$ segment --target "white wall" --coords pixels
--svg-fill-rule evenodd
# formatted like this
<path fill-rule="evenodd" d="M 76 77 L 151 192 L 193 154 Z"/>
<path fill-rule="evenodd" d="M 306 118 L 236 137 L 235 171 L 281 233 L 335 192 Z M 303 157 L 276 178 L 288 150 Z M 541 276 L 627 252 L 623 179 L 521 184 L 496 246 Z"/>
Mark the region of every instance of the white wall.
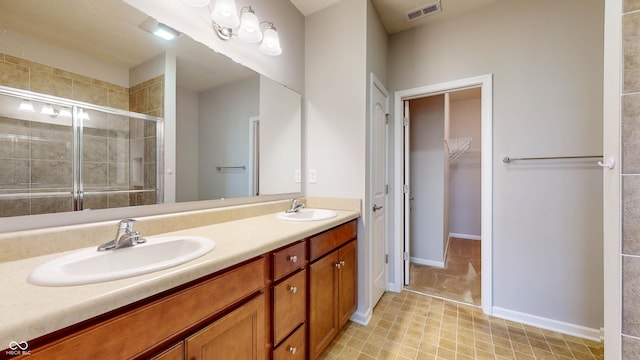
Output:
<path fill-rule="evenodd" d="M 470 151 L 466 152 L 451 164 L 449 180 L 450 187 L 449 232 L 458 235 L 467 235 L 472 238 L 479 238 L 481 234 L 481 173 L 480 160 L 481 136 L 480 97 L 473 99 L 451 101 L 451 111 L 450 134 L 451 138 L 468 137 L 472 138 Z"/>
<path fill-rule="evenodd" d="M 302 148 L 301 137 L 302 100 L 300 95 L 261 75 L 260 80 L 259 100 L 260 130 L 260 180 L 259 190 L 260 194 L 292 193 L 301 191 L 301 182 L 296 182 L 295 175 L 296 170 L 301 172 L 301 152 L 297 150 Z"/>
<path fill-rule="evenodd" d="M 411 204 L 411 230 L 410 253 L 412 261 L 420 264 L 444 267 L 444 240 L 448 234 L 444 234 L 445 209 L 445 175 L 444 170 L 447 165 L 443 144 L 445 128 L 445 110 L 444 95 L 438 95 L 410 101 L 410 172 Z"/>
<path fill-rule="evenodd" d="M 370 5 L 367 0 L 350 0 L 341 2 L 305 17 L 305 114 L 306 120 L 304 132 L 305 144 L 305 169 L 317 169 L 317 184 L 306 183 L 306 195 L 365 199 L 366 169 L 366 95 L 368 75 L 366 71 L 367 9 Z M 359 281 L 357 318 L 365 322 L 371 311 L 368 237 L 365 233 L 366 215 L 364 211 L 358 226 L 358 275 Z"/>
<path fill-rule="evenodd" d="M 518 0 L 498 0 L 492 4 L 445 21 L 441 21 L 390 36 L 389 80 L 393 91 L 493 73 L 494 170 L 493 177 L 493 286 L 494 312 L 514 318 L 556 321 L 596 329 L 602 327 L 603 291 L 602 258 L 602 171 L 592 164 L 566 162 L 538 164 L 531 163 L 504 165 L 501 160 L 503 156 L 550 156 L 600 154 L 602 144 L 603 0 L 532 1 Z"/>
<path fill-rule="evenodd" d="M 223 171 L 217 171 L 216 166 L 248 166 L 249 152 L 249 118 L 258 115 L 259 111 L 260 82 L 258 75 L 202 92 L 198 95 L 198 133 L 199 163 L 198 191 L 200 199 L 213 199 L 248 196 L 248 170 L 235 169 Z"/>
<path fill-rule="evenodd" d="M 176 117 L 176 140 L 177 148 L 181 150 L 176 153 L 176 201 L 178 202 L 198 200 L 198 136 L 198 93 L 182 88 L 177 88 Z"/>

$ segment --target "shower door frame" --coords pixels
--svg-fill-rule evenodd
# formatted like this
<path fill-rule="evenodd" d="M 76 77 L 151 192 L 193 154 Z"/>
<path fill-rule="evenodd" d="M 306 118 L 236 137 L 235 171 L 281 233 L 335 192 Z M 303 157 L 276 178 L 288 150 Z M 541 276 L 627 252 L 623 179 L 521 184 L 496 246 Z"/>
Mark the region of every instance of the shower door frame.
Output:
<path fill-rule="evenodd" d="M 163 137 L 164 119 L 153 116 L 105 106 L 98 105 L 15 88 L 0 86 L 0 95 L 59 106 L 67 107 L 72 109 L 71 127 L 72 135 L 72 186 L 72 211 L 79 211 L 83 210 L 84 191 L 82 170 L 83 138 L 83 130 L 84 130 L 82 113 L 86 110 L 98 111 L 106 114 L 126 117 L 132 119 L 138 119 L 156 122 L 156 184 L 155 189 L 129 190 L 118 190 L 92 191 L 86 192 L 92 194 L 107 193 L 111 194 L 120 193 L 156 192 L 156 203 L 162 201 L 164 192 L 160 176 L 164 171 L 164 141 Z M 51 196 L 70 195 L 66 192 L 52 192 L 48 193 L 35 194 Z M 29 197 L 34 196 L 30 192 Z"/>

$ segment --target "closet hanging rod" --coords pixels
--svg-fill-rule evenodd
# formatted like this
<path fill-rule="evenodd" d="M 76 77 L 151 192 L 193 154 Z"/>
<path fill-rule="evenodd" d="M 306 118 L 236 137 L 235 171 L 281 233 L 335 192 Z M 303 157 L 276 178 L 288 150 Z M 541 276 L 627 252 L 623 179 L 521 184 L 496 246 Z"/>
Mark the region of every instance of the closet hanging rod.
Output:
<path fill-rule="evenodd" d="M 512 158 L 508 157 L 510 156 L 506 156 L 503 158 L 503 162 L 508 164 L 509 163 L 513 161 L 517 161 L 538 160 L 547 160 L 570 159 L 582 159 L 601 158 L 604 156 L 600 155 L 589 155 L 587 156 L 569 156 L 547 157 L 534 157 Z"/>

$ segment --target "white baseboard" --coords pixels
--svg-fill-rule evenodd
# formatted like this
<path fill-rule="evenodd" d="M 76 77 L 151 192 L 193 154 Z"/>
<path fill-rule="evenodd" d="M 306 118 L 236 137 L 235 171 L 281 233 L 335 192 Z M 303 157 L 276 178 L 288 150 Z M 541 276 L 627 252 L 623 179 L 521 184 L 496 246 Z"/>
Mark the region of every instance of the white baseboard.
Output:
<path fill-rule="evenodd" d="M 437 267 L 442 268 L 446 267 L 444 261 L 437 261 L 412 257 L 410 259 L 411 262 L 419 265 L 423 265 Z"/>
<path fill-rule="evenodd" d="M 601 329 L 594 329 L 578 325 L 555 320 L 515 311 L 494 306 L 492 309 L 492 316 L 533 326 L 561 333 L 570 335 L 595 341 L 601 341 L 602 333 Z"/>
<path fill-rule="evenodd" d="M 449 238 L 453 238 L 452 237 L 470 240 L 481 240 L 481 236 L 477 235 L 473 235 L 456 233 L 449 233 Z"/>
<path fill-rule="evenodd" d="M 361 325 L 366 326 L 368 325 L 372 317 L 372 309 L 367 309 L 367 311 L 365 312 L 356 311 L 351 317 L 350 320 Z"/>

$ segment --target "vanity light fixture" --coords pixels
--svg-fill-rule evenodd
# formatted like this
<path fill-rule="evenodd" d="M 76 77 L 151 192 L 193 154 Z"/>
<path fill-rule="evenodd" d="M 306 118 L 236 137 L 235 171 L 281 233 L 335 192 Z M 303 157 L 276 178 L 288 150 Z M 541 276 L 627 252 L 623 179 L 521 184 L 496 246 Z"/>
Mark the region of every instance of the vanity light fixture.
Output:
<path fill-rule="evenodd" d="M 233 36 L 237 36 L 242 40 L 249 43 L 261 43 L 259 47 L 261 51 L 267 55 L 274 56 L 279 56 L 282 52 L 277 31 L 273 23 L 269 21 L 264 21 L 260 22 L 251 6 L 246 6 L 241 8 L 239 17 L 235 0 L 215 0 L 215 5 L 212 11 L 210 5 L 210 0 L 181 0 L 185 3 L 194 7 L 208 7 L 211 13 L 212 25 L 214 31 L 219 38 L 226 41 L 231 39 Z M 266 24 L 266 29 L 262 33 L 261 26 Z"/>

